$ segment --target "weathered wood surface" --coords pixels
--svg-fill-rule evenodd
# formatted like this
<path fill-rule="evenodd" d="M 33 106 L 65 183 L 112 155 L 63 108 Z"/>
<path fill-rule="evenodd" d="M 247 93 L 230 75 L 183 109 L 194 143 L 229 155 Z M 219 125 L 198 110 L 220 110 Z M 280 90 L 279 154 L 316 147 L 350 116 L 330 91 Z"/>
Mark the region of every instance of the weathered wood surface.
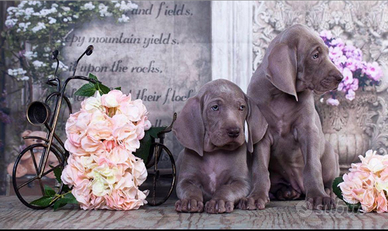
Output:
<path fill-rule="evenodd" d="M 211 215 L 204 213 L 199 214 L 179 213 L 175 212 L 173 199 L 160 206 L 155 207 L 149 206 L 143 206 L 139 210 L 125 211 L 117 211 L 101 210 L 85 211 L 73 206 L 67 206 L 54 212 L 52 209 L 38 210 L 33 210 L 26 207 L 14 196 L 0 196 L 0 229 L 7 229 L 110 229 L 221 229 L 240 229 L 297 228 L 306 229 L 327 228 L 334 229 L 338 228 L 377 229 L 383 229 L 388 228 L 388 214 L 367 213 L 369 214 L 348 212 L 342 203 L 339 204 L 337 209 L 326 212 L 305 210 L 303 201 L 282 202 L 276 201 L 272 201 L 265 210 L 259 211 L 250 211 L 236 210 L 229 214 L 221 214 Z"/>

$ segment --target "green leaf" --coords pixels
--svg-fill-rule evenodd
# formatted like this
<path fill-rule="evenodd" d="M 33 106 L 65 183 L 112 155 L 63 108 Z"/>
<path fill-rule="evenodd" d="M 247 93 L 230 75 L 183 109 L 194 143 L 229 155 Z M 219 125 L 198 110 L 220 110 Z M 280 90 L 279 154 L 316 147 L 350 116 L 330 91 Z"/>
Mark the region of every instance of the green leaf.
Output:
<path fill-rule="evenodd" d="M 61 197 L 55 201 L 53 208 L 55 212 L 58 208 L 59 208 L 64 206 L 68 204 L 78 204 L 78 202 L 75 197 L 70 193 L 68 193 Z"/>
<path fill-rule="evenodd" d="M 166 127 L 152 127 L 148 130 L 146 131 L 152 136 L 150 137 L 157 138 L 158 138 L 158 133 L 160 133 L 160 132 L 165 130 L 168 127 L 164 126 Z"/>
<path fill-rule="evenodd" d="M 62 191 L 65 192 L 63 193 L 70 191 L 71 191 L 71 190 L 68 185 L 64 184 L 63 185 Z"/>
<path fill-rule="evenodd" d="M 94 80 L 98 81 L 97 75 L 96 77 L 94 74 L 89 73 L 89 78 Z"/>
<path fill-rule="evenodd" d="M 340 199 L 348 206 L 348 209 L 354 212 L 358 211 L 361 207 L 361 203 L 353 204 L 351 204 L 347 202 L 343 199 L 342 192 L 340 188 L 341 187 L 338 187 L 339 184 L 344 181 L 342 177 L 341 176 L 336 178 L 335 178 L 332 185 L 333 191 L 337 196 Z"/>
<path fill-rule="evenodd" d="M 101 95 L 106 94 L 110 92 L 110 88 L 100 83 L 97 83 L 97 89 L 99 89 L 99 90 L 101 94 Z"/>
<path fill-rule="evenodd" d="M 53 206 L 54 211 L 55 211 L 59 208 L 65 206 L 67 203 L 63 201 L 63 198 L 60 198 L 56 200 Z"/>
<path fill-rule="evenodd" d="M 140 140 L 140 148 L 136 150 L 137 151 L 133 154 L 136 156 L 142 159 L 143 159 L 144 163 L 147 163 L 149 154 L 150 152 L 150 147 L 152 142 L 151 137 L 148 131 L 146 131 L 144 136 L 142 140 Z"/>
<path fill-rule="evenodd" d="M 51 197 L 55 196 L 56 192 L 50 187 L 46 185 L 44 185 L 44 190 L 45 196 L 49 196 Z"/>
<path fill-rule="evenodd" d="M 146 163 L 147 163 L 151 147 L 152 143 L 152 139 L 158 138 L 158 133 L 165 130 L 167 128 L 165 127 L 151 127 L 149 130 L 145 131 L 145 134 L 142 140 L 140 140 L 140 148 L 135 151 L 134 155 L 143 159 L 145 164 Z"/>
<path fill-rule="evenodd" d="M 78 202 L 72 193 L 67 193 L 64 197 L 63 199 L 66 199 L 66 203 L 73 204 L 78 204 Z"/>
<path fill-rule="evenodd" d="M 361 210 L 361 203 L 354 204 L 350 204 L 346 202 L 345 202 L 347 205 L 349 210 L 354 211 L 352 212 L 357 212 L 360 208 Z"/>
<path fill-rule="evenodd" d="M 340 188 L 339 186 L 338 188 L 338 184 L 339 184 L 344 181 L 342 177 L 342 176 L 335 178 L 333 182 L 332 187 L 333 191 L 339 199 L 343 200 L 342 192 Z"/>
<path fill-rule="evenodd" d="M 49 206 L 52 200 L 52 197 L 50 196 L 44 196 L 40 198 L 29 203 L 31 204 L 40 206 L 45 207 L 45 206 Z"/>
<path fill-rule="evenodd" d="M 60 167 L 61 168 L 54 168 L 53 172 L 54 172 L 55 177 L 58 182 L 59 183 L 63 182 L 61 180 L 62 170 L 64 170 Z"/>
<path fill-rule="evenodd" d="M 89 97 L 94 95 L 95 91 L 97 90 L 94 84 L 92 83 L 89 83 L 85 84 L 79 89 L 74 93 L 74 95 L 83 96 Z"/>
<path fill-rule="evenodd" d="M 117 87 L 113 89 L 117 90 L 121 91 L 121 87 Z"/>

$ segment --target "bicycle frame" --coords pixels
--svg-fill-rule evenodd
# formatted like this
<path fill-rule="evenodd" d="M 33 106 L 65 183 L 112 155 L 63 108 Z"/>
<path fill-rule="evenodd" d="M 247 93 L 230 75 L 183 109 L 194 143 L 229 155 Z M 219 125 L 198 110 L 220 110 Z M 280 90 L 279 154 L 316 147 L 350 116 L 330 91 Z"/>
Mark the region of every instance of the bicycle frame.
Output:
<path fill-rule="evenodd" d="M 44 173 L 44 166 L 46 166 L 49 155 L 50 149 L 56 144 L 53 144 L 54 137 L 62 147 L 65 152 L 64 155 L 64 161 L 68 158 L 68 153 L 65 148 L 62 140 L 57 136 L 55 132 L 63 100 L 65 99 L 71 114 L 72 110 L 71 105 L 68 99 L 65 95 L 66 85 L 72 80 L 78 79 L 88 81 L 93 83 L 97 83 L 97 81 L 89 78 L 85 76 L 75 76 L 76 69 L 79 61 L 86 53 L 89 56 L 92 52 L 94 46 L 90 45 L 81 56 L 80 56 L 75 64 L 73 76 L 67 78 L 61 87 L 61 80 L 57 77 L 54 79 L 48 80 L 47 84 L 52 85 L 57 85 L 57 91 L 52 93 L 47 97 L 45 102 L 49 101 L 51 97 L 55 96 L 56 100 L 54 109 L 54 113 L 49 125 L 46 121 L 44 124 L 49 132 L 48 137 L 45 141 L 47 142 L 47 147 L 43 156 L 40 160 L 39 167 L 39 172 L 38 177 L 41 178 Z M 59 64 L 59 61 L 57 57 L 59 51 L 53 51 L 53 57 L 57 62 L 57 66 L 55 72 L 55 77 L 57 72 Z M 54 148 L 58 150 L 58 147 L 54 147 Z M 56 81 L 56 83 L 53 82 Z"/>

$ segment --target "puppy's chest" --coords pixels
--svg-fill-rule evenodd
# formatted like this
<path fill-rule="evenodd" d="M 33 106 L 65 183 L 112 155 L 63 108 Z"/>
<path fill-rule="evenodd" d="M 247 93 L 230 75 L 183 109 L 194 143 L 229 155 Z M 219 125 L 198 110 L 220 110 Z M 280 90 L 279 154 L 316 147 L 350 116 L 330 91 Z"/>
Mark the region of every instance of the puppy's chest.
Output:
<path fill-rule="evenodd" d="M 209 160 L 211 161 L 207 161 L 205 165 L 201 168 L 201 170 L 204 174 L 204 178 L 202 179 L 204 188 L 207 192 L 213 193 L 222 185 L 227 183 L 228 177 L 230 170 L 230 168 L 228 171 L 228 167 L 227 164 L 221 161 L 213 160 Z"/>

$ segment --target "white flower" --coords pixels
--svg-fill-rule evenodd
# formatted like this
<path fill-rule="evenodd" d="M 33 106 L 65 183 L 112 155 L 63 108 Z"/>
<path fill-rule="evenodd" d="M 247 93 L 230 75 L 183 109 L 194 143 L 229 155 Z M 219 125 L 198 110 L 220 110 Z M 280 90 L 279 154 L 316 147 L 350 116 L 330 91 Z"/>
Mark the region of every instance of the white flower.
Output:
<path fill-rule="evenodd" d="M 32 60 L 30 59 L 35 58 L 37 57 L 37 52 L 27 51 L 26 51 L 24 55 L 28 60 Z"/>
<path fill-rule="evenodd" d="M 36 24 L 38 25 L 33 28 L 32 29 L 33 32 L 36 33 L 38 31 L 46 28 L 45 24 L 41 22 L 39 22 Z"/>
<path fill-rule="evenodd" d="M 8 6 L 7 11 L 8 15 L 13 15 L 13 13 L 14 13 L 19 9 L 16 7 L 11 7 L 13 6 L 9 7 Z"/>
<path fill-rule="evenodd" d="M 13 27 L 17 22 L 19 20 L 15 19 L 7 19 L 5 22 L 6 27 L 9 28 Z"/>
<path fill-rule="evenodd" d="M 47 9 L 42 9 L 40 12 L 40 16 L 43 17 L 44 17 L 51 13 L 51 10 Z"/>
<path fill-rule="evenodd" d="M 21 76 L 27 73 L 27 71 L 21 68 L 17 68 L 19 69 L 8 69 L 7 73 L 9 74 L 7 75 L 14 76 Z M 29 78 L 26 76 L 21 77 L 25 79 L 22 80 L 26 79 L 23 77 L 25 77 Z"/>
<path fill-rule="evenodd" d="M 61 6 L 63 7 L 61 7 L 65 12 L 66 10 L 66 12 L 71 10 L 70 7 Z"/>
<path fill-rule="evenodd" d="M 26 74 L 27 72 L 27 71 L 21 68 L 18 68 L 17 70 L 17 74 L 20 75 Z"/>
<path fill-rule="evenodd" d="M 66 66 L 63 62 L 59 61 L 59 67 L 60 69 L 65 71 L 68 70 L 68 66 Z"/>
<path fill-rule="evenodd" d="M 51 24 L 55 24 L 57 20 L 55 18 L 49 17 L 48 16 L 49 22 L 47 23 Z"/>
<path fill-rule="evenodd" d="M 127 1 L 121 1 L 120 3 L 116 3 L 115 6 L 116 8 L 120 8 L 120 12 L 121 11 L 125 12 L 130 10 L 137 9 L 138 7 L 138 5 L 134 4 L 130 1 L 126 2 Z"/>
<path fill-rule="evenodd" d="M 28 20 L 34 12 L 34 9 L 32 8 L 26 8 L 24 14 L 25 12 L 25 19 L 27 19 Z"/>
<path fill-rule="evenodd" d="M 49 14 L 53 14 L 57 12 L 57 9 L 53 7 L 50 9 L 43 9 L 39 12 L 36 12 L 32 14 L 35 16 L 41 17 L 39 18 L 45 17 Z"/>
<path fill-rule="evenodd" d="M 41 5 L 42 5 L 40 1 L 26 1 L 24 2 L 28 2 L 29 5 L 35 5 L 33 6 L 38 5 L 39 8 Z"/>
<path fill-rule="evenodd" d="M 25 4 L 29 1 L 21 1 L 19 5 L 18 6 L 19 9 L 23 9 Z"/>
<path fill-rule="evenodd" d="M 24 9 L 17 9 L 19 10 L 15 11 L 15 16 L 20 17 L 24 15 Z"/>
<path fill-rule="evenodd" d="M 108 12 L 108 6 L 107 6 L 102 3 L 100 3 L 99 6 L 100 16 L 103 17 L 108 16 L 106 17 L 112 16 L 112 13 Z"/>
<path fill-rule="evenodd" d="M 13 69 L 8 69 L 8 75 L 13 76 L 17 76 L 17 70 Z"/>
<path fill-rule="evenodd" d="M 36 60 L 31 63 L 37 68 L 46 66 L 46 64 L 40 61 Z"/>
<path fill-rule="evenodd" d="M 29 79 L 29 77 L 28 76 L 24 76 L 20 78 L 19 79 L 19 80 L 24 81 L 28 81 Z"/>
<path fill-rule="evenodd" d="M 93 10 L 95 7 L 92 2 L 88 2 L 90 3 L 86 3 L 83 7 L 82 5 L 81 9 Z"/>
<path fill-rule="evenodd" d="M 28 28 L 31 23 L 32 22 L 28 22 L 26 23 L 22 22 L 18 24 L 19 28 L 18 27 L 17 32 L 20 32 L 22 30 L 24 32 L 26 32 Z"/>
<path fill-rule="evenodd" d="M 118 22 L 128 22 L 129 21 L 129 17 L 127 17 L 124 13 L 121 18 L 118 18 Z"/>
<path fill-rule="evenodd" d="M 62 70 L 68 70 L 68 66 L 66 66 L 63 62 L 59 61 L 59 67 L 58 68 Z M 51 68 L 55 69 L 57 67 L 57 63 L 55 61 L 53 64 L 52 62 Z"/>

